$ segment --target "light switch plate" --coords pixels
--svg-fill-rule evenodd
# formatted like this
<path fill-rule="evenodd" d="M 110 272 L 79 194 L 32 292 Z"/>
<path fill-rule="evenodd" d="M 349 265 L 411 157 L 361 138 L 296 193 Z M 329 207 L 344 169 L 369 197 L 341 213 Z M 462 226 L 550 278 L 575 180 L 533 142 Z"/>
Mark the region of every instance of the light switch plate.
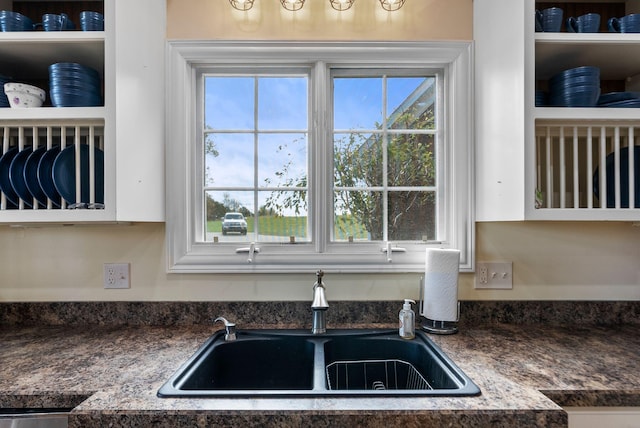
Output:
<path fill-rule="evenodd" d="M 126 289 L 130 288 L 130 263 L 104 263 L 104 289 Z"/>
<path fill-rule="evenodd" d="M 477 262 L 476 266 L 475 285 L 475 289 L 513 289 L 512 266 L 512 262 Z"/>

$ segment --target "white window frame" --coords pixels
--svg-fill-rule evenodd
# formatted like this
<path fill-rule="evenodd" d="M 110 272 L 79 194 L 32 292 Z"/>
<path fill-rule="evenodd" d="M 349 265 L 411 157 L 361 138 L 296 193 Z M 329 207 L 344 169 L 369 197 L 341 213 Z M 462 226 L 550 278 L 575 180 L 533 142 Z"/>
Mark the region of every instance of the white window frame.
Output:
<path fill-rule="evenodd" d="M 468 42 L 266 42 L 169 41 L 167 54 L 166 163 L 167 184 L 166 233 L 168 271 L 178 273 L 308 272 L 321 268 L 330 272 L 424 272 L 424 248 L 455 248 L 461 251 L 460 271 L 473 271 L 475 238 L 473 112 L 472 44 Z M 332 193 L 328 186 L 333 175 L 332 166 L 328 164 L 332 158 L 331 136 L 326 125 L 331 120 L 319 106 L 328 104 L 329 67 L 345 66 L 382 68 L 394 65 L 444 69 L 444 102 L 445 152 L 437 154 L 445 163 L 446 240 L 441 242 L 389 242 L 345 243 L 329 242 L 332 210 L 318 210 L 313 207 L 332 205 Z M 196 143 L 201 136 L 197 124 L 197 71 L 200 67 L 235 66 L 245 64 L 289 66 L 322 65 L 313 67 L 310 79 L 315 81 L 311 88 L 319 88 L 311 94 L 311 120 L 316 126 L 311 126 L 310 147 L 312 159 L 323 159 L 325 163 L 310 162 L 308 171 L 310 183 L 309 220 L 312 238 L 310 243 L 274 244 L 261 243 L 240 245 L 227 243 L 197 242 L 198 223 L 202 222 L 201 197 L 202 179 L 197 172 L 202 161 Z M 319 181 L 315 185 L 311 183 L 313 176 Z"/>

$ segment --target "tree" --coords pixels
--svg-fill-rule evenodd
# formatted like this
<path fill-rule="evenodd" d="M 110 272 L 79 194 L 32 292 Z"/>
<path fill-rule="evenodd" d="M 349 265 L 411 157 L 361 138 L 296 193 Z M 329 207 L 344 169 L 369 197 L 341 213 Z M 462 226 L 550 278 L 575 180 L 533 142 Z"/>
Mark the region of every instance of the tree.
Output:
<path fill-rule="evenodd" d="M 387 165 L 386 174 L 388 187 L 411 187 L 435 185 L 434 139 L 432 134 L 406 133 L 389 133 L 386 147 Z M 382 186 L 384 170 L 383 159 L 384 142 L 382 133 L 377 133 L 367 137 L 357 133 L 351 133 L 342 141 L 334 142 L 334 170 L 336 187 L 373 187 Z M 403 191 L 388 191 L 386 204 L 388 211 L 387 239 L 392 240 L 422 240 L 425 235 L 431 238 L 435 238 L 435 196 L 433 192 L 402 190 Z M 345 215 L 351 215 L 358 222 L 364 225 L 373 240 L 382 240 L 384 236 L 384 194 L 378 191 L 364 190 L 347 190 L 336 193 L 335 210 Z M 433 129 L 433 110 L 432 107 L 416 118 L 416 114 L 409 110 L 400 115 L 393 123 L 394 129 Z"/>
<path fill-rule="evenodd" d="M 221 203 L 215 200 L 208 195 L 206 195 L 206 213 L 207 221 L 212 221 L 217 219 L 222 218 L 227 211 L 227 208 Z"/>

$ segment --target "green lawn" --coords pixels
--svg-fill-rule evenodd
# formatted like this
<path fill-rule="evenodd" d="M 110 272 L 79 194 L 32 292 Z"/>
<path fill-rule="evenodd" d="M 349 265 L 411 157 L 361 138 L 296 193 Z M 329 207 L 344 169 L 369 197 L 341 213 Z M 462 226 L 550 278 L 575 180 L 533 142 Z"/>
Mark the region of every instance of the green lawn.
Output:
<path fill-rule="evenodd" d="M 307 234 L 307 217 L 266 216 L 259 218 L 259 223 L 260 233 L 264 235 L 275 236 L 294 236 L 302 238 L 306 238 Z M 354 239 L 366 239 L 368 235 L 364 227 L 346 216 L 342 216 L 337 218 L 336 231 L 336 236 L 338 240 L 346 240 L 349 235 L 354 236 Z M 221 233 L 222 229 L 222 220 L 207 221 L 207 232 Z M 249 234 L 254 231 L 254 217 L 246 218 L 248 231 Z"/>

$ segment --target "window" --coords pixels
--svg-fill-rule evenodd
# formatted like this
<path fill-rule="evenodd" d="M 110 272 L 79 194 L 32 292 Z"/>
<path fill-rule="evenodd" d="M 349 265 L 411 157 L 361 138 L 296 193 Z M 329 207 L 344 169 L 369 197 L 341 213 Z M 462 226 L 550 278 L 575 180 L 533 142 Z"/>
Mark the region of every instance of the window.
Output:
<path fill-rule="evenodd" d="M 259 272 L 308 271 L 320 268 L 345 272 L 418 272 L 424 269 L 424 250 L 430 246 L 461 249 L 461 270 L 473 269 L 472 115 L 470 47 L 469 43 L 331 43 L 171 42 L 167 118 L 167 239 L 170 272 Z"/>

